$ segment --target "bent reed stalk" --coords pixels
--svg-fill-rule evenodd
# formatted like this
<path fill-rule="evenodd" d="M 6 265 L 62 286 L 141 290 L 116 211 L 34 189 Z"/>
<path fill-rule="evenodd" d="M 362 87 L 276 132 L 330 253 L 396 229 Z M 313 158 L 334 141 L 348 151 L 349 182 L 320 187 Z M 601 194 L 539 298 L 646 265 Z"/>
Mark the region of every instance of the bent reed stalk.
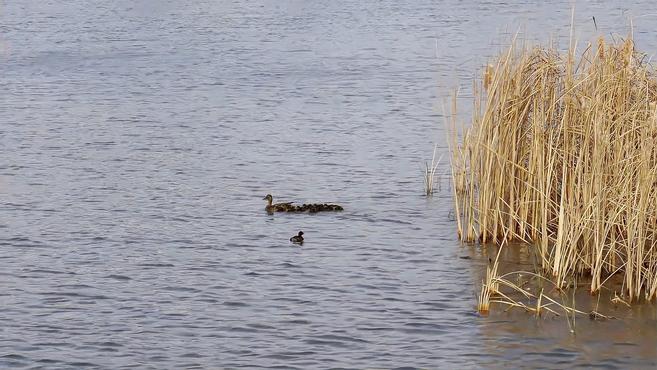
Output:
<path fill-rule="evenodd" d="M 572 44 L 567 53 L 561 54 L 553 48 L 519 46 L 515 41 L 495 63 L 486 67 L 481 81 L 475 84 L 474 105 L 471 127 L 464 130 L 459 141 L 456 125 L 456 98 L 452 105 L 450 152 L 458 235 L 463 241 L 504 244 L 512 240 L 529 242 L 536 247 L 543 270 L 551 274 L 558 288 L 565 288 L 569 279 L 579 275 L 591 277 L 590 292 L 597 293 L 612 274 L 623 275 L 623 289 L 630 301 L 643 297 L 649 300 L 657 297 L 657 77 L 645 56 L 636 51 L 631 37 L 621 42 L 609 44 L 601 36 L 593 46 L 590 42 L 578 59 Z"/>

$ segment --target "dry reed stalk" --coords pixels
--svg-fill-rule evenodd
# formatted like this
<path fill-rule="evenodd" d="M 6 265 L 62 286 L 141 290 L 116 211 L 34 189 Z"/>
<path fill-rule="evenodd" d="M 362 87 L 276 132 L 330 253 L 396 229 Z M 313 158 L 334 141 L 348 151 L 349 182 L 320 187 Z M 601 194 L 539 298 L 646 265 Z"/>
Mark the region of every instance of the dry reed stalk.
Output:
<path fill-rule="evenodd" d="M 576 58 L 574 42 L 565 55 L 553 49 L 520 47 L 514 42 L 496 62 L 486 67 L 483 80 L 476 86 L 472 124 L 458 138 L 456 124 L 456 99 L 453 97 L 450 145 L 452 176 L 459 237 L 464 241 L 503 244 L 511 240 L 527 241 L 535 245 L 544 270 L 549 271 L 558 287 L 563 288 L 573 276 L 591 276 L 591 293 L 597 293 L 610 274 L 623 274 L 624 291 L 630 301 L 643 297 L 647 299 L 657 299 L 657 78 L 654 70 L 635 49 L 631 38 L 610 45 L 601 37 Z M 490 288 L 496 279 L 488 278 L 484 285 Z M 490 302 L 490 294 L 482 292 L 484 302 Z"/>

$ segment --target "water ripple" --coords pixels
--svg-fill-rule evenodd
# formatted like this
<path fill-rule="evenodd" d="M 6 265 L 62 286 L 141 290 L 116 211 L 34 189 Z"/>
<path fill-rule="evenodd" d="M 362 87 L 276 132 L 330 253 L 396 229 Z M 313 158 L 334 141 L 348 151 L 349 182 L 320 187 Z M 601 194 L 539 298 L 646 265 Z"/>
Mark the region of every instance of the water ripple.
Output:
<path fill-rule="evenodd" d="M 572 336 L 564 319 L 539 319 L 511 311 L 481 318 L 475 311 L 476 293 L 487 263 L 485 249 L 461 245 L 456 239 L 447 159 L 440 164 L 439 190 L 432 198 L 423 195 L 422 168 L 436 142 L 441 153 L 448 153 L 440 101 L 460 85 L 460 101 L 472 96 L 471 79 L 508 34 L 504 32 L 524 24 L 529 39 L 542 39 L 546 30 L 555 30 L 554 41 L 567 46 L 571 2 L 364 1 L 360 2 L 301 1 L 293 2 L 252 1 L 100 2 L 3 1 L 0 45 L 2 106 L 0 192 L 0 368 L 58 368 L 149 369 L 176 368 L 363 369 L 572 367 L 647 368 L 657 367 L 655 310 L 647 304 L 630 313 L 614 307 L 625 319 L 602 323 L 577 320 L 577 335 Z M 639 14 L 654 5 L 643 0 L 622 6 L 597 2 L 579 3 L 576 16 L 585 34 L 594 32 L 590 15 L 600 19 L 601 34 L 626 33 L 626 14 Z M 269 192 L 279 201 L 340 203 L 346 210 L 338 213 L 266 215 L 262 197 Z M 657 47 L 649 17 L 634 19 L 636 43 L 649 53 Z M 301 229 L 307 239 L 302 247 L 288 242 Z"/>

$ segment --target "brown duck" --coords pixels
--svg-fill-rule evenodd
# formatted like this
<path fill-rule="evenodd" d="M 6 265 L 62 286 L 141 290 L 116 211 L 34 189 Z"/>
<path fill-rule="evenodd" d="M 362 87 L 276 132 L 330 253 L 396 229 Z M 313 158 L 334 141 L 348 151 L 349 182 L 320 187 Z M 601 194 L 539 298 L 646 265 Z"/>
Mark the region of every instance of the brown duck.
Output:
<path fill-rule="evenodd" d="M 263 199 L 269 201 L 265 209 L 268 213 L 279 212 L 297 212 L 298 207 L 292 204 L 292 202 L 283 203 L 279 203 L 273 204 L 273 198 L 271 194 L 267 194 Z"/>

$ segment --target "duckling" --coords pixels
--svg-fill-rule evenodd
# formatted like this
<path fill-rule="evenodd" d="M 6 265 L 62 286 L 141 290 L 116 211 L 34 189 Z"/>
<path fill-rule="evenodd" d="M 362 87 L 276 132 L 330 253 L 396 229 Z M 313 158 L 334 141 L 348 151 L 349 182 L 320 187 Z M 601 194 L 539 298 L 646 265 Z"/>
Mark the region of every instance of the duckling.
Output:
<path fill-rule="evenodd" d="M 311 204 L 306 207 L 309 213 L 316 213 L 320 211 L 320 207 L 318 205 L 314 204 Z"/>
<path fill-rule="evenodd" d="M 268 213 L 279 212 L 295 212 L 296 210 L 296 206 L 292 205 L 292 202 L 272 204 L 273 202 L 273 198 L 271 194 L 267 194 L 263 199 L 268 201 L 268 203 L 265 209 Z"/>
<path fill-rule="evenodd" d="M 299 230 L 298 235 L 291 237 L 290 240 L 292 243 L 299 244 L 303 244 L 304 240 L 303 236 L 304 232 Z"/>
<path fill-rule="evenodd" d="M 304 210 L 301 206 L 297 206 L 290 204 L 289 206 L 285 208 L 285 212 L 292 213 L 299 213 L 304 212 Z"/>
<path fill-rule="evenodd" d="M 342 211 L 344 210 L 342 206 L 335 204 L 329 204 L 325 203 L 320 206 L 322 211 Z"/>

